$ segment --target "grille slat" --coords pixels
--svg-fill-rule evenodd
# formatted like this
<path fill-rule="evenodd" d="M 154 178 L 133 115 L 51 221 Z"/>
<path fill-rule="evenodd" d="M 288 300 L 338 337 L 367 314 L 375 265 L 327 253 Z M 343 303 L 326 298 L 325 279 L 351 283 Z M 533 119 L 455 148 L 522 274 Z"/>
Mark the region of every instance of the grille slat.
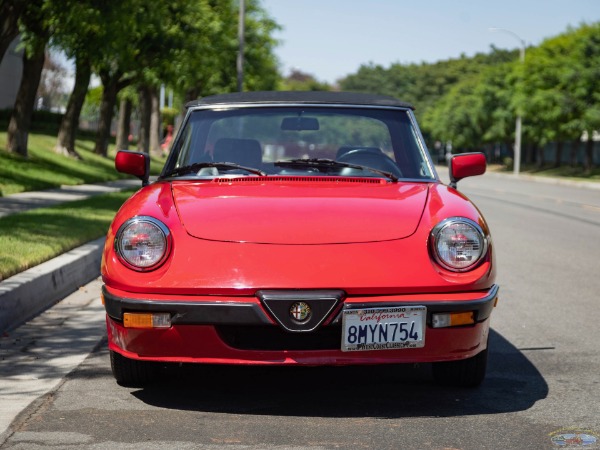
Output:
<path fill-rule="evenodd" d="M 278 351 L 289 350 L 334 350 L 341 348 L 341 325 L 335 326 L 325 326 L 311 332 L 297 333 L 288 332 L 276 326 L 235 326 L 225 325 L 216 327 L 217 332 L 223 341 L 229 346 L 237 349 L 244 350 Z"/>

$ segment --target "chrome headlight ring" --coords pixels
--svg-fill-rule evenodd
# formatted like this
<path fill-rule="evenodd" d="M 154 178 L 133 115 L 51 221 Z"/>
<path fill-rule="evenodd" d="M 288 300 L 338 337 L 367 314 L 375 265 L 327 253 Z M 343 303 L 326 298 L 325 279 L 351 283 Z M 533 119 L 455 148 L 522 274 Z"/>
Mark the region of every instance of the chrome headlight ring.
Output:
<path fill-rule="evenodd" d="M 114 244 L 114 249 L 121 262 L 127 267 L 133 270 L 140 271 L 148 271 L 153 270 L 161 266 L 167 258 L 170 252 L 172 244 L 172 239 L 171 234 L 167 226 L 159 220 L 149 216 L 137 216 L 128 220 L 122 224 L 116 234 Z"/>
<path fill-rule="evenodd" d="M 474 269 L 485 257 L 487 253 L 489 244 L 489 238 L 484 232 L 479 224 L 472 220 L 464 217 L 452 217 L 443 220 L 434 227 L 430 234 L 430 250 L 434 259 L 441 267 L 454 272 L 465 272 Z"/>

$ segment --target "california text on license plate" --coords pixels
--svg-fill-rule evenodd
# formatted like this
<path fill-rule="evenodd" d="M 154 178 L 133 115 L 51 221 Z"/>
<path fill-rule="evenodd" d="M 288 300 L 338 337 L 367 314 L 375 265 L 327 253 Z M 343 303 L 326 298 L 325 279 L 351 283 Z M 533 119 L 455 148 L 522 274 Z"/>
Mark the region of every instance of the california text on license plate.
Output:
<path fill-rule="evenodd" d="M 348 310 L 343 310 L 343 320 L 342 351 L 355 351 L 380 350 L 425 347 L 425 334 L 426 306 L 408 306 L 406 307 L 377 308 Z"/>

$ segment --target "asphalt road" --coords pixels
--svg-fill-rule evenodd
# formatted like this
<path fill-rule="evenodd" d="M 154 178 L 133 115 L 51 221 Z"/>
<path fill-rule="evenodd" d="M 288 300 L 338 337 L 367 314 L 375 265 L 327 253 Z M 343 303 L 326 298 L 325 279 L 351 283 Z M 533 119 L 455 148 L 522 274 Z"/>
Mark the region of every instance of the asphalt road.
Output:
<path fill-rule="evenodd" d="M 551 441 L 552 436 L 569 432 L 600 436 L 600 350 L 598 346 L 600 281 L 597 258 L 600 251 L 600 191 L 537 183 L 492 174 L 459 182 L 459 188 L 474 200 L 491 224 L 499 267 L 500 301 L 493 314 L 488 375 L 482 386 L 474 390 L 441 388 L 432 383 L 428 365 L 357 368 L 256 368 L 188 366 L 171 370 L 169 381 L 142 390 L 118 387 L 111 377 L 98 295 L 98 280 L 68 299 L 70 306 L 59 306 L 2 340 L 0 411 L 9 404 L 21 413 L 0 436 L 0 448 L 57 448 L 125 449 L 134 448 L 267 449 L 331 449 L 335 448 L 420 449 L 543 449 L 560 448 Z M 26 408 L 19 405 L 35 399 L 43 389 L 51 389 Z M 600 439 L 586 448 L 600 448 Z M 69 365 L 77 367 L 67 375 Z"/>

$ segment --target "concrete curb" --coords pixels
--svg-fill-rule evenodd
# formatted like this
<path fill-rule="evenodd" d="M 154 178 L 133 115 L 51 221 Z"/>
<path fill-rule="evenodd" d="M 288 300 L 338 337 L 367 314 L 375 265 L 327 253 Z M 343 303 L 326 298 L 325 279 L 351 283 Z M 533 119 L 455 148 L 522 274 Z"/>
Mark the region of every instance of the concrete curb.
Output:
<path fill-rule="evenodd" d="M 495 172 L 490 172 L 498 176 L 502 176 L 511 177 L 518 180 L 519 179 L 541 183 L 549 184 L 566 186 L 584 189 L 600 190 L 600 182 L 582 181 L 558 178 L 550 177 L 537 176 L 524 174 L 517 175 L 511 174 L 502 174 Z"/>
<path fill-rule="evenodd" d="M 72 250 L 46 262 L 20 273 L 0 282 L 0 333 L 13 329 L 41 312 L 90 281 L 99 276 L 102 253 L 105 238 L 103 237 Z"/>

